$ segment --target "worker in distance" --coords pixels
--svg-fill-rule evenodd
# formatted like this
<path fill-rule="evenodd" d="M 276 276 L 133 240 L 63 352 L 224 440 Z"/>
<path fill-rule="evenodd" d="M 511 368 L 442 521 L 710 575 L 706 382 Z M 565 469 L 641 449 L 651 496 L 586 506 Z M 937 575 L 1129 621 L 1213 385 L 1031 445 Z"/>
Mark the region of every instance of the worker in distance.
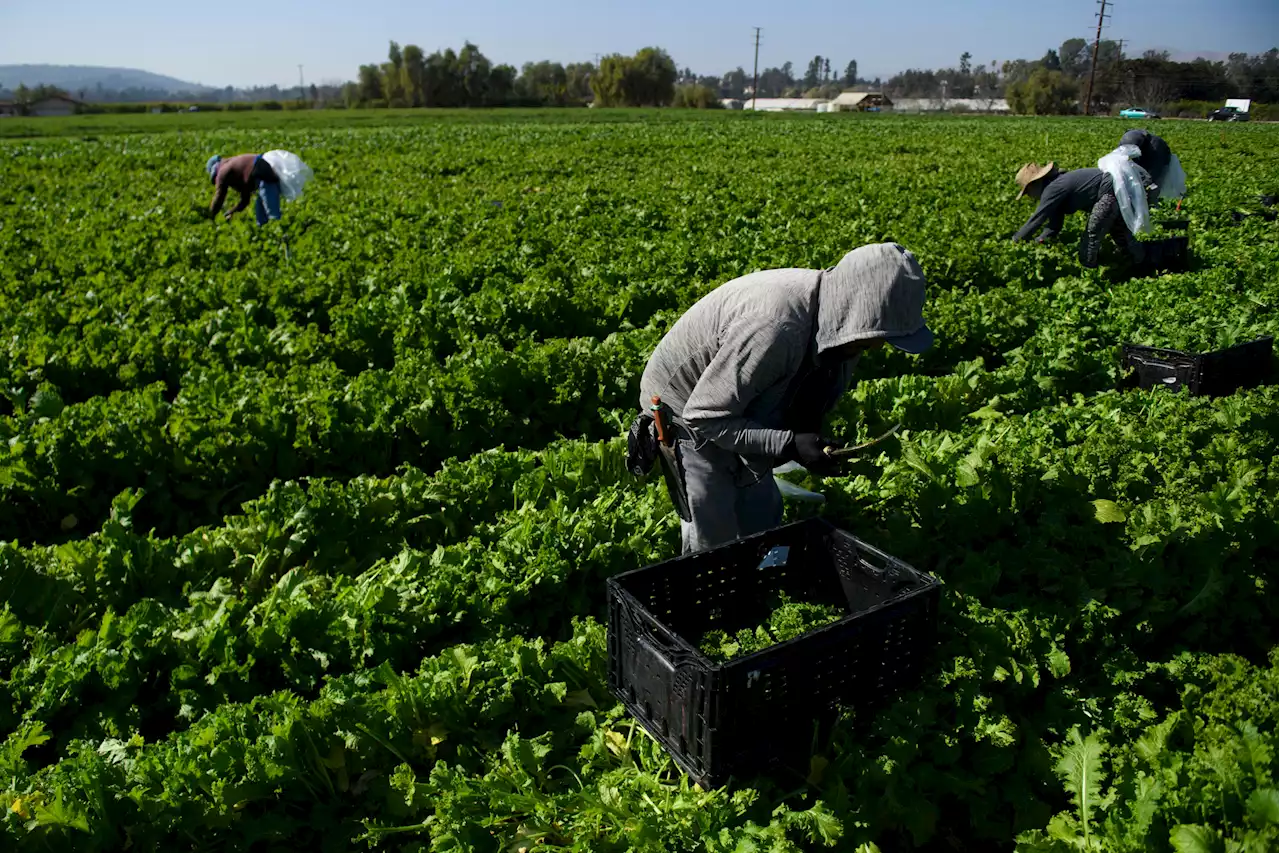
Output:
<path fill-rule="evenodd" d="M 292 201 L 300 197 L 305 186 L 313 176 L 313 172 L 296 154 L 282 150 L 273 150 L 262 154 L 246 153 L 224 159 L 219 155 L 212 155 L 206 163 L 205 170 L 215 190 L 210 207 L 210 216 L 215 217 L 221 212 L 230 191 L 239 192 L 240 198 L 236 205 L 222 214 L 229 223 L 233 216 L 248 207 L 253 201 L 256 224 L 260 227 L 281 219 L 281 199 Z"/>

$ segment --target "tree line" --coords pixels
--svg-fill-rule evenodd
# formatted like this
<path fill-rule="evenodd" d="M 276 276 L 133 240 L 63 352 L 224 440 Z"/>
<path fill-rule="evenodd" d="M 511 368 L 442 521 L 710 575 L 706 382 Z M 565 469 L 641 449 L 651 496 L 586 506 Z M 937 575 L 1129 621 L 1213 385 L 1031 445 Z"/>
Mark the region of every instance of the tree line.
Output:
<path fill-rule="evenodd" d="M 1181 101 L 1220 103 L 1228 98 L 1248 98 L 1259 103 L 1277 103 L 1277 49 L 1260 54 L 1232 53 L 1226 62 L 1197 59 L 1187 62 L 1173 62 L 1167 52 L 1146 51 L 1139 57 L 1126 56 L 1119 41 L 1100 40 L 1091 94 L 1088 80 L 1093 62 L 1093 45 L 1082 38 L 1071 38 L 1038 59 L 974 65 L 970 53 L 963 53 L 957 66 L 935 70 L 906 70 L 885 81 L 884 91 L 892 97 L 937 98 L 1006 98 L 1013 111 L 1028 114 L 1067 114 L 1082 111 L 1086 97 L 1092 96 L 1091 111 L 1104 111 L 1125 106 L 1142 106 L 1159 109 Z"/>
<path fill-rule="evenodd" d="M 509 65 L 492 66 L 475 45 L 467 43 L 457 55 L 451 49 L 424 57 L 419 48 L 392 43 L 388 63 L 361 66 L 357 80 L 342 87 L 344 106 L 488 106 L 501 104 L 571 106 L 594 102 L 604 106 L 656 106 L 719 107 L 722 101 L 780 97 L 833 98 L 843 91 L 863 86 L 899 98 L 1007 100 L 1015 113 L 1062 114 L 1081 111 L 1093 57 L 1093 45 L 1082 38 L 1070 38 L 1037 60 L 975 62 L 971 52 L 962 53 L 956 65 L 940 69 L 907 69 L 885 80 L 859 77 L 857 59 L 849 59 L 842 68 L 829 57 L 815 55 L 800 74 L 792 61 L 762 70 L 753 89 L 751 75 L 741 66 L 720 75 L 698 75 L 688 68 L 680 69 L 663 49 L 649 46 L 630 56 L 617 54 L 604 57 L 597 63 L 527 62 L 518 73 Z M 1176 101 L 1217 102 L 1236 96 L 1264 103 L 1277 102 L 1277 49 L 1256 55 L 1233 52 L 1225 63 L 1202 59 L 1174 63 L 1168 53 L 1148 51 L 1137 57 L 1126 56 L 1119 41 L 1101 40 L 1098 46 L 1092 108 L 1106 110 L 1123 104 L 1157 107 Z"/>
<path fill-rule="evenodd" d="M 616 54 L 603 57 L 598 64 L 573 62 L 568 65 L 547 61 L 526 63 L 518 72 L 512 65 L 494 64 L 470 41 L 456 54 L 451 48 L 427 55 L 417 45 L 400 46 L 392 41 L 386 63 L 361 65 L 356 80 L 346 83 L 341 90 L 343 105 L 351 108 L 372 107 L 477 107 L 514 105 L 579 106 L 594 101 L 604 106 L 669 106 L 676 102 L 678 72 L 672 58 L 661 48 L 647 47 L 630 56 Z"/>
<path fill-rule="evenodd" d="M 964 51 L 956 65 L 940 69 L 906 69 L 885 80 L 859 77 L 857 59 L 849 59 L 842 68 L 829 57 L 815 55 L 800 74 L 792 61 L 762 70 L 753 89 L 751 75 L 741 66 L 720 75 L 698 75 L 688 68 L 680 70 L 665 49 L 647 46 L 633 55 L 611 54 L 594 63 L 528 62 L 522 68 L 494 63 L 473 43 L 427 54 L 419 46 L 390 43 L 386 62 L 361 65 L 354 81 L 288 88 L 221 89 L 195 94 L 77 92 L 79 100 L 275 104 L 290 102 L 292 106 L 364 108 L 406 107 L 580 106 L 593 102 L 602 106 L 666 106 L 714 108 L 729 100 L 782 97 L 833 98 L 842 91 L 863 86 L 897 98 L 1007 100 L 1015 113 L 1062 114 L 1082 111 L 1094 47 L 1083 38 L 1071 38 L 1037 60 L 974 62 L 972 54 Z M 1168 54 L 1148 51 L 1137 57 L 1127 57 L 1118 41 L 1100 41 L 1091 104 L 1095 111 L 1134 105 L 1160 108 L 1172 102 L 1219 102 L 1233 96 L 1270 104 L 1277 102 L 1277 49 L 1256 55 L 1233 52 L 1225 63 L 1202 59 L 1174 63 Z M 14 98 L 20 105 L 39 99 L 34 95 L 67 94 L 52 87 L 20 88 Z"/>

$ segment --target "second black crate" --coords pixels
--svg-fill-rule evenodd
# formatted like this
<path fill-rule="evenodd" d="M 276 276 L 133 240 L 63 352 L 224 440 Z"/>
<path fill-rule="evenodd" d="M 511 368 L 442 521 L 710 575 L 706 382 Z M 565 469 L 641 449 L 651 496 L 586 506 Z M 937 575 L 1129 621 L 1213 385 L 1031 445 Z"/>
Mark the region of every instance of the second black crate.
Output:
<path fill-rule="evenodd" d="M 1155 388 L 1159 387 L 1174 390 L 1184 387 L 1194 396 L 1225 396 L 1243 388 L 1250 388 L 1276 380 L 1276 361 L 1273 357 L 1272 337 L 1261 337 L 1256 340 L 1221 350 L 1204 353 L 1192 353 L 1171 349 L 1127 344 L 1122 348 L 1121 367 L 1123 372 L 1122 387 Z"/>

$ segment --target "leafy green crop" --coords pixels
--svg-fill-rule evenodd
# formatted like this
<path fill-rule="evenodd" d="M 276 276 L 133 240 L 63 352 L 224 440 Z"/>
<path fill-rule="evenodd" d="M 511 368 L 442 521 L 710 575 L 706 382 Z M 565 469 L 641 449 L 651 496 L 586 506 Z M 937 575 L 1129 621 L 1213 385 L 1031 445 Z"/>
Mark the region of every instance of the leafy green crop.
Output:
<path fill-rule="evenodd" d="M 707 631 L 698 644 L 699 649 L 712 660 L 723 661 L 753 653 L 804 635 L 815 629 L 834 622 L 848 614 L 845 608 L 789 599 L 784 593 L 778 593 L 769 606 L 770 613 L 762 624 L 753 628 L 743 628 L 732 633 L 716 628 Z"/>
<path fill-rule="evenodd" d="M 1009 203 L 1012 172 L 1027 158 L 1088 166 L 1128 128 L 1107 120 L 580 113 L 291 116 L 245 125 L 174 116 L 172 126 L 88 118 L 39 124 L 61 135 L 0 140 L 6 193 L 0 194 L 0 391 L 0 847 L 6 850 L 803 851 L 821 850 L 1254 851 L 1277 845 L 1277 552 L 1280 482 L 1274 381 L 1218 400 L 1162 391 L 1117 392 L 1119 347 L 1126 341 L 1203 352 L 1275 332 L 1277 232 L 1255 218 L 1228 228 L 1229 211 L 1277 185 L 1274 128 L 1241 125 L 1228 134 L 1183 121 L 1161 129 L 1188 171 L 1192 270 L 1152 279 L 1079 269 L 1073 248 L 1084 222 L 1069 219 L 1062 244 L 1025 246 L 1006 241 L 1030 208 Z M 626 473 L 623 440 L 647 354 L 680 313 L 718 283 L 759 268 L 830 265 L 854 245 L 896 239 L 918 254 L 931 286 L 926 311 L 939 343 L 919 359 L 888 349 L 869 354 L 827 429 L 853 442 L 903 422 L 895 438 L 821 482 L 827 518 L 942 581 L 936 650 L 919 685 L 877 713 L 843 720 L 815 746 L 808 767 L 699 791 L 607 689 L 604 579 L 676 555 L 679 525 L 660 482 Z M 201 164 L 211 151 L 296 149 L 318 173 L 303 202 L 285 207 L 291 261 L 272 230 L 209 223 Z M 706 651 L 725 658 L 803 633 L 839 613 L 789 601 L 749 637 L 709 636 Z"/>

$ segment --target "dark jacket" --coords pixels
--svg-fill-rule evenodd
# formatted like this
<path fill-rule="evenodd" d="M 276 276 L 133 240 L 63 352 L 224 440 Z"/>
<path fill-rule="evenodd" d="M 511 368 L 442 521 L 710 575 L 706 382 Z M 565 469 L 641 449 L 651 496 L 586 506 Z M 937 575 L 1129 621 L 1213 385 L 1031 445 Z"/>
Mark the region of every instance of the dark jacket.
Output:
<path fill-rule="evenodd" d="M 215 192 L 211 206 L 211 215 L 216 215 L 222 208 L 229 190 L 234 190 L 240 192 L 240 199 L 237 205 L 228 212 L 230 216 L 245 209 L 251 201 L 253 193 L 261 182 L 278 182 L 278 179 L 267 162 L 258 155 L 249 153 L 238 155 L 218 162 L 214 179 Z"/>
<path fill-rule="evenodd" d="M 1136 145 L 1142 154 L 1134 161 L 1152 176 L 1157 183 L 1161 182 L 1170 164 L 1172 156 L 1170 148 L 1163 139 L 1145 130 L 1135 129 L 1125 132 L 1120 141 L 1120 145 Z"/>
<path fill-rule="evenodd" d="M 1072 213 L 1092 210 L 1102 195 L 1112 191 L 1112 180 L 1108 174 L 1097 168 L 1085 168 L 1059 174 L 1051 180 L 1043 190 L 1037 209 L 1012 239 L 1016 242 L 1027 239 L 1035 230 L 1043 225 L 1044 229 L 1039 236 L 1039 240 L 1047 240 L 1056 236 L 1061 230 L 1065 216 Z"/>

